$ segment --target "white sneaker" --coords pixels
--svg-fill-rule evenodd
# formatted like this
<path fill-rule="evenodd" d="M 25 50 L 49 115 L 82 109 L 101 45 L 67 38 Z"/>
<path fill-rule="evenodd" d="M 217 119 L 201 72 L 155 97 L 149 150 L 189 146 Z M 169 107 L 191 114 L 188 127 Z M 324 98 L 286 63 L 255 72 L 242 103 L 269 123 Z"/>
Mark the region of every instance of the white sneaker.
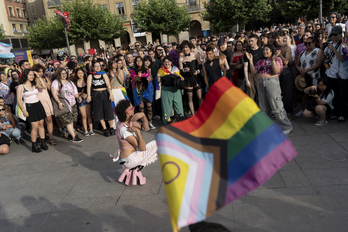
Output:
<path fill-rule="evenodd" d="M 291 132 L 293 128 L 291 127 L 290 129 L 286 130 L 285 130 L 282 132 L 286 135 L 289 135 Z"/>
<path fill-rule="evenodd" d="M 295 117 L 301 117 L 303 113 L 303 112 L 302 108 L 298 113 L 295 114 Z"/>
<path fill-rule="evenodd" d="M 90 136 L 89 132 L 87 131 L 85 131 L 84 134 L 84 136 Z"/>
<path fill-rule="evenodd" d="M 149 126 L 151 130 L 155 130 L 156 128 L 157 127 L 153 126 L 152 121 L 149 121 Z"/>

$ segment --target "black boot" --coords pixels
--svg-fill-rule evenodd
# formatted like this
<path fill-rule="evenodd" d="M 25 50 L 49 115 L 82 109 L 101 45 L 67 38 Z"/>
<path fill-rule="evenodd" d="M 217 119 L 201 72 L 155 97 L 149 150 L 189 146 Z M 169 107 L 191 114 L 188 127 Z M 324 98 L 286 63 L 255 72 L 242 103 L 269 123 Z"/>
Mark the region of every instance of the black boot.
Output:
<path fill-rule="evenodd" d="M 115 135 L 115 130 L 112 128 L 110 128 L 110 135 Z"/>
<path fill-rule="evenodd" d="M 109 129 L 104 129 L 103 132 L 104 136 L 107 137 L 111 134 L 110 133 Z"/>
<path fill-rule="evenodd" d="M 32 142 L 32 152 L 34 152 L 38 153 L 42 151 L 43 150 L 39 147 L 38 146 L 36 142 Z"/>
<path fill-rule="evenodd" d="M 45 139 L 41 139 L 41 148 L 44 150 L 48 150 L 48 146 L 46 144 Z"/>

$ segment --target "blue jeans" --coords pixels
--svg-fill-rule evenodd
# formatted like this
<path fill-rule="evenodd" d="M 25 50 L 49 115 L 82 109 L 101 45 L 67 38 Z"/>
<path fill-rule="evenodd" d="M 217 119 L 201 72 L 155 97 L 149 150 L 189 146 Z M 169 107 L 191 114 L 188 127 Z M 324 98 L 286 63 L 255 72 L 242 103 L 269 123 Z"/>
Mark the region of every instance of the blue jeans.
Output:
<path fill-rule="evenodd" d="M 283 103 L 282 98 L 280 86 L 279 79 L 278 77 L 271 77 L 267 78 L 258 78 L 258 91 L 259 105 L 262 111 L 266 113 L 270 118 L 273 114 L 277 123 L 281 128 L 283 130 L 288 130 L 292 128 L 292 125 L 286 114 Z"/>

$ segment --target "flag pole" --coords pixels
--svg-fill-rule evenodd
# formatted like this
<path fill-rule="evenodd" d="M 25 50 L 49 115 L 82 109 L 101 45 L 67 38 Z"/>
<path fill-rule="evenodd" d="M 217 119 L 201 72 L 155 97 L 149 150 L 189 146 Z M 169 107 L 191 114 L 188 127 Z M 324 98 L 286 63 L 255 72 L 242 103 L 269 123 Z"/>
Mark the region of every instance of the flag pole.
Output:
<path fill-rule="evenodd" d="M 322 21 L 322 0 L 319 0 L 319 20 L 320 24 L 324 23 Z"/>
<path fill-rule="evenodd" d="M 68 54 L 69 59 L 71 54 L 70 49 L 69 40 L 68 38 L 66 24 L 66 19 L 65 21 L 63 17 L 62 20 L 63 18 L 64 28 L 65 34 L 67 46 Z M 61 0 L 60 1 L 60 9 L 62 14 L 64 15 L 62 7 Z"/>

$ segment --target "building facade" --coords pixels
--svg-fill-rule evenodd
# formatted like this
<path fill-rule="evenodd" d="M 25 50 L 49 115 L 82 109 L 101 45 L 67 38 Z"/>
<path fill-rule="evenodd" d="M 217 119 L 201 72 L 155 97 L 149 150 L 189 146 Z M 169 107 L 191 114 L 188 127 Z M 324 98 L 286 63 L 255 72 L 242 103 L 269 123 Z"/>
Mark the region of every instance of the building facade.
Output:
<path fill-rule="evenodd" d="M 13 44 L 13 51 L 20 50 L 25 50 L 29 49 L 28 41 L 25 37 L 28 32 L 29 19 L 28 14 L 27 8 L 27 4 L 26 0 L 0 0 L 0 22 L 3 26 L 5 31 L 6 39 L 2 40 L 2 42 Z"/>
<path fill-rule="evenodd" d="M 203 4 L 203 0 L 177 0 L 179 5 L 185 5 L 191 17 L 191 26 L 189 30 L 176 35 L 157 35 L 147 32 L 140 32 L 135 29 L 132 24 L 132 15 L 133 11 L 137 6 L 138 0 L 94 0 L 94 2 L 100 4 L 102 8 L 107 9 L 124 20 L 124 26 L 126 29 L 126 33 L 124 36 L 113 41 L 114 46 L 126 46 L 130 43 L 134 44 L 137 41 L 144 45 L 150 42 L 154 42 L 156 39 L 160 39 L 161 43 L 175 42 L 179 43 L 184 40 L 188 40 L 192 36 L 198 37 L 209 33 L 210 27 L 209 22 L 205 21 L 201 18 L 200 13 L 205 10 Z M 88 49 L 91 48 L 107 47 L 108 45 L 103 41 L 91 41 L 88 43 L 78 44 L 71 46 L 71 53 L 75 55 L 82 53 Z M 55 6 L 60 4 L 60 0 L 44 0 L 43 5 L 45 9 L 45 14 L 49 17 L 54 17 L 54 10 Z"/>

